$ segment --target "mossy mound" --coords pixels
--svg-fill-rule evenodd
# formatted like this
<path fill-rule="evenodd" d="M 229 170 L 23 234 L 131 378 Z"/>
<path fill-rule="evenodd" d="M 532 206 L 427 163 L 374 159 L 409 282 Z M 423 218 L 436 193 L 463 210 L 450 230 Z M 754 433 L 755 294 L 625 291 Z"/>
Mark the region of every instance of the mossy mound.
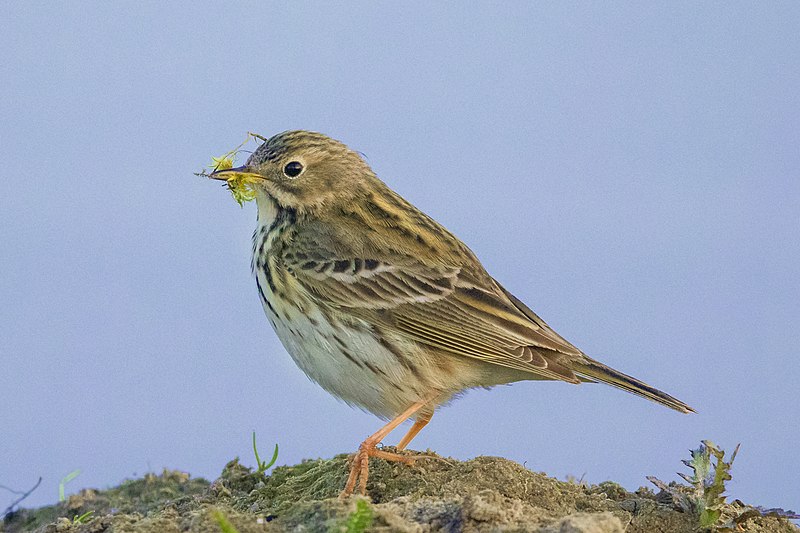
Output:
<path fill-rule="evenodd" d="M 371 524 L 366 531 L 430 532 L 437 531 L 530 531 L 570 533 L 655 532 L 696 533 L 696 518 L 664 503 L 646 487 L 632 494 L 611 481 L 592 486 L 556 480 L 502 458 L 482 457 L 462 462 L 426 453 L 412 466 L 376 460 L 370 462 L 369 492 Z M 219 479 L 211 483 L 179 472 L 166 471 L 161 475 L 150 474 L 105 491 L 86 489 L 57 505 L 31 510 L 23 509 L 7 517 L 0 531 L 58 533 L 220 532 L 219 512 L 241 533 L 292 531 L 346 531 L 355 511 L 358 498 L 341 501 L 337 498 L 346 477 L 347 459 L 344 455 L 325 460 L 309 460 L 297 465 L 276 468 L 270 475 L 257 474 L 234 459 L 226 465 Z M 798 533 L 798 529 L 788 520 L 770 517 L 756 517 L 745 522 L 743 532 Z M 73 518 L 89 511 L 94 513 L 82 523 L 73 523 Z"/>

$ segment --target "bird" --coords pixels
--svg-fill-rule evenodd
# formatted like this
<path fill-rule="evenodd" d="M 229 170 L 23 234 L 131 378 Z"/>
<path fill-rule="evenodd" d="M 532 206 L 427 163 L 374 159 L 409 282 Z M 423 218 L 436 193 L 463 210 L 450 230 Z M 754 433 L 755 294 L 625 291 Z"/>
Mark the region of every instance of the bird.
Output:
<path fill-rule="evenodd" d="M 575 384 L 599 381 L 686 414 L 696 412 L 689 405 L 643 382 L 592 359 L 549 327 L 541 318 L 490 275 L 473 252 L 463 242 L 380 180 L 360 153 L 322 133 L 294 129 L 265 138 L 241 167 L 218 169 L 208 176 L 228 182 L 244 178 L 253 190 L 257 206 L 257 226 L 253 236 L 251 266 L 265 314 L 289 355 L 306 375 L 333 396 L 389 421 L 363 441 L 351 458 L 349 471 L 341 495 L 366 494 L 370 457 L 412 464 L 415 457 L 378 448 L 388 434 L 408 419 L 415 421 L 395 449 L 403 451 L 438 409 L 467 390 L 531 380 L 552 380 Z"/>

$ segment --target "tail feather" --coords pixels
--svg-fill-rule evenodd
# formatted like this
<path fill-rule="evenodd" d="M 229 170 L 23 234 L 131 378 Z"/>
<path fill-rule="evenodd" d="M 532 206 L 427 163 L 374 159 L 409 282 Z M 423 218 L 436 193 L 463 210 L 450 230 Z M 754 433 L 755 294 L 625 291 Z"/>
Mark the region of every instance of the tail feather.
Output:
<path fill-rule="evenodd" d="M 590 358 L 586 357 L 584 361 L 573 363 L 571 366 L 575 373 L 582 377 L 592 381 L 599 381 L 655 402 L 683 413 L 692 413 L 697 412 L 685 403 L 643 382 L 600 363 Z"/>

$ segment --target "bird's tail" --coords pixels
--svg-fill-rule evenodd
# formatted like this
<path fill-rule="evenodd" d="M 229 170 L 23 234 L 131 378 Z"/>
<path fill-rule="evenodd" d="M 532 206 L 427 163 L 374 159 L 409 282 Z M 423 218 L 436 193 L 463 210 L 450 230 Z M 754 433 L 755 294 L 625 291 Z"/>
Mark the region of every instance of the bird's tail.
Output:
<path fill-rule="evenodd" d="M 692 413 L 697 412 L 685 403 L 647 384 L 590 358 L 586 357 L 583 362 L 573 362 L 570 366 L 577 374 L 592 381 L 599 381 L 663 405 L 683 413 Z"/>

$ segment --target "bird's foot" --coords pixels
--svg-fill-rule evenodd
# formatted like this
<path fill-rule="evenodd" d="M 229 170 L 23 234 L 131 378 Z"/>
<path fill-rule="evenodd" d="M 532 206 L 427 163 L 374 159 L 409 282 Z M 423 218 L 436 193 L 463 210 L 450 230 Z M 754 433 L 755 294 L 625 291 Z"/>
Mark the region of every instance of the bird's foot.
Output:
<path fill-rule="evenodd" d="M 366 488 L 369 471 L 369 458 L 374 457 L 394 462 L 401 462 L 410 465 L 414 464 L 416 456 L 407 456 L 378 449 L 377 442 L 372 442 L 368 438 L 360 445 L 359 449 L 350 459 L 350 472 L 344 489 L 340 494 L 340 499 L 345 499 L 352 495 L 358 483 L 360 495 L 366 495 Z"/>
<path fill-rule="evenodd" d="M 361 444 L 358 451 L 352 456 L 350 464 L 350 472 L 344 489 L 339 498 L 347 498 L 353 493 L 358 482 L 360 494 L 366 495 L 366 488 L 369 466 L 369 457 L 376 457 L 389 461 L 402 462 L 408 464 L 413 464 L 414 458 L 377 449 L 377 445 L 392 431 L 404 421 L 415 414 L 434 399 L 434 395 L 423 400 L 416 402 L 369 437 Z M 417 421 L 407 436 L 403 440 L 402 444 L 406 445 L 413 437 L 430 419 L 430 415 L 426 415 L 423 422 Z"/>

